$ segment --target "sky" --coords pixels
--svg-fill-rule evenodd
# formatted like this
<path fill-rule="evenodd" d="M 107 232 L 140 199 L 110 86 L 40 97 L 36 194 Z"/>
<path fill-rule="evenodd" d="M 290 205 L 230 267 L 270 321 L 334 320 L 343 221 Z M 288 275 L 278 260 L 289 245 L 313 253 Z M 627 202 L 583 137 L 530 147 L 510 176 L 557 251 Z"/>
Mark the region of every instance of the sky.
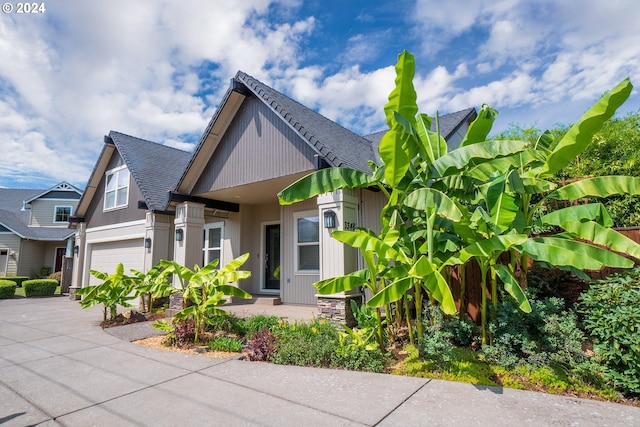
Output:
<path fill-rule="evenodd" d="M 17 2 L 8 1 L 13 10 L 0 12 L 0 187 L 46 189 L 64 180 L 83 189 L 104 145 L 104 136 L 113 130 L 188 151 L 194 149 L 237 70 L 241 70 L 362 136 L 385 129 L 383 106 L 393 88 L 397 55 L 405 49 L 415 56 L 416 72 L 414 79 L 420 112 L 434 116 L 488 104 L 500 112 L 494 127 L 494 134 L 515 124 L 543 129 L 574 122 L 605 92 L 625 78 L 640 85 L 640 3 L 636 0 L 385 0 L 180 0 L 45 0 L 39 13 L 17 14 Z M 636 88 L 618 114 L 640 111 L 640 95 Z"/>

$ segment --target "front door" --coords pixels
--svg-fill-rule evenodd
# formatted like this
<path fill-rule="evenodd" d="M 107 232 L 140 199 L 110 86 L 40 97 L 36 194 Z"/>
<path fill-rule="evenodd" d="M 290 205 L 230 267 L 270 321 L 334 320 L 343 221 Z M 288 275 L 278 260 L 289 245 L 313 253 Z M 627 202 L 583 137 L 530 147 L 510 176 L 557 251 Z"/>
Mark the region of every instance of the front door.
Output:
<path fill-rule="evenodd" d="M 280 274 L 281 270 L 280 265 L 280 224 L 265 225 L 265 244 L 264 267 L 264 275 L 265 279 L 264 286 L 265 290 L 280 290 Z"/>
<path fill-rule="evenodd" d="M 63 259 L 66 253 L 66 248 L 62 247 L 58 247 L 60 248 L 56 248 L 56 252 L 54 270 L 53 272 L 57 272 L 62 270 L 62 265 Z"/>

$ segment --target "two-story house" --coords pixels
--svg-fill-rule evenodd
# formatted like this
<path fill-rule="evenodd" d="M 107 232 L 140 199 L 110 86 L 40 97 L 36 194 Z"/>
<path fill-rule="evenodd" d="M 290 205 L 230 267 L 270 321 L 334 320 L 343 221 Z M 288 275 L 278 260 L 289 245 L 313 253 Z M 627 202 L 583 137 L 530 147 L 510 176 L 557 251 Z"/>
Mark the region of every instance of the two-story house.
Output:
<path fill-rule="evenodd" d="M 70 184 L 62 182 L 48 189 L 20 189 L 0 188 L 0 276 L 28 276 L 32 278 L 46 272 L 56 272 L 61 270 L 64 256 L 72 258 L 72 241 L 75 231 L 69 229 L 69 219 L 75 213 L 82 191 Z"/>

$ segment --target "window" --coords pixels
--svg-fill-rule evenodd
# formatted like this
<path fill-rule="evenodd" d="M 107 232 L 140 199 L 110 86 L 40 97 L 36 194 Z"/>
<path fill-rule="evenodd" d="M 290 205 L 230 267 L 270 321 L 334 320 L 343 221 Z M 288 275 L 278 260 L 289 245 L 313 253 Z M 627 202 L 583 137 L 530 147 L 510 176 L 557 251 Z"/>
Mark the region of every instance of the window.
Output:
<path fill-rule="evenodd" d="M 296 271 L 301 272 L 317 273 L 319 270 L 319 217 L 316 211 L 294 214 L 295 224 L 295 263 Z"/>
<path fill-rule="evenodd" d="M 220 268 L 220 264 L 222 261 L 223 222 L 216 222 L 218 223 L 206 224 L 203 233 L 203 260 L 202 267 L 215 260 L 219 260 L 218 268 Z"/>
<path fill-rule="evenodd" d="M 55 206 L 54 222 L 68 222 L 71 215 L 72 210 L 71 206 Z"/>
<path fill-rule="evenodd" d="M 104 208 L 105 210 L 127 206 L 128 202 L 129 178 L 129 170 L 124 166 L 106 172 Z"/>

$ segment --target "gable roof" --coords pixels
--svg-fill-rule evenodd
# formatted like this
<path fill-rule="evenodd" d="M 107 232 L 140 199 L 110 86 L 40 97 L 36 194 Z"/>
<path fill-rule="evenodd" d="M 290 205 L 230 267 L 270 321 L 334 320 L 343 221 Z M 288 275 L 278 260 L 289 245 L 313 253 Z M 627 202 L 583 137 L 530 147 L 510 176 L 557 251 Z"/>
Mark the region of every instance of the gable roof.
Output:
<path fill-rule="evenodd" d="M 248 74 L 238 71 L 217 110 L 200 140 L 189 165 L 182 176 L 178 189 L 179 192 L 190 192 L 199 174 L 199 168 L 203 168 L 215 151 L 216 146 L 234 115 L 238 110 L 243 100 L 250 96 L 255 96 L 277 115 L 317 153 L 330 166 L 338 167 L 343 166 L 369 172 L 368 160 L 376 160 L 370 141 L 360 136 L 261 82 Z"/>
<path fill-rule="evenodd" d="M 46 190 L 38 189 L 14 189 L 0 188 L 0 227 L 14 233 L 23 239 L 63 241 L 73 235 L 74 231 L 66 228 L 54 227 L 29 227 L 30 210 L 23 208 L 24 204 L 35 199 L 44 194 L 48 193 L 51 189 Z"/>
<path fill-rule="evenodd" d="M 36 195 L 30 198 L 25 200 L 26 203 L 29 203 L 37 199 L 51 194 L 60 195 L 66 193 L 77 193 L 73 197 L 69 197 L 69 199 L 76 199 L 82 195 L 82 191 L 76 187 L 68 183 L 63 181 L 52 187 L 48 189 L 43 191 Z"/>
<path fill-rule="evenodd" d="M 109 135 L 105 137 L 105 143 L 90 177 L 85 191 L 78 205 L 75 216 L 81 218 L 85 215 L 91 201 L 95 195 L 99 184 L 107 169 L 110 160 L 115 150 L 121 156 L 143 197 L 148 209 L 152 211 L 166 211 L 169 201 L 169 192 L 175 188 L 191 157 L 191 153 L 160 144 L 114 131 L 110 131 Z"/>

